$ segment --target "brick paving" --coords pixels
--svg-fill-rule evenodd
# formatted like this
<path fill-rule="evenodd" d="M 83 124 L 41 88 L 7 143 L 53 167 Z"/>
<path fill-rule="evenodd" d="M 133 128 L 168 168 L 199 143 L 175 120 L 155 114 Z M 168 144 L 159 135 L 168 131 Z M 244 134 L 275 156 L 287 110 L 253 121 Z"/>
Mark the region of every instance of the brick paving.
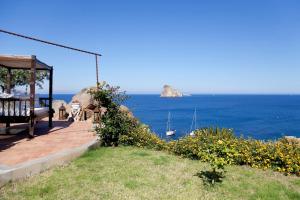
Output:
<path fill-rule="evenodd" d="M 64 121 L 54 121 L 53 128 L 49 129 L 46 121 L 42 121 L 37 124 L 35 131 L 35 133 L 37 136 L 32 139 L 28 139 L 26 133 L 18 134 L 8 138 L 6 137 L 0 138 L 0 165 L 12 166 L 28 161 L 43 157 L 62 151 L 69 149 L 75 148 L 88 143 L 96 139 L 95 133 L 91 131 L 92 123 L 87 121 L 77 122 L 72 123 Z M 22 129 L 22 125 L 15 127 L 16 128 Z"/>

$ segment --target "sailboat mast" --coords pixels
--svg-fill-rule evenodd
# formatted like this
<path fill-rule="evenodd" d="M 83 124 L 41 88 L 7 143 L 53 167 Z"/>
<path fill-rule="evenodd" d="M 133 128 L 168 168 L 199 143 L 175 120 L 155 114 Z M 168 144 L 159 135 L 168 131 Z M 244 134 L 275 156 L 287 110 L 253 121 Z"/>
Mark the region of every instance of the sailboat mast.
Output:
<path fill-rule="evenodd" d="M 167 132 L 168 130 L 168 126 L 169 118 L 167 118 L 166 129 Z"/>
<path fill-rule="evenodd" d="M 190 130 L 191 133 L 194 129 L 195 131 L 197 126 L 196 120 L 197 122 L 196 108 L 195 108 L 193 116 L 191 125 Z"/>
<path fill-rule="evenodd" d="M 195 125 L 194 123 L 195 127 L 194 129 L 196 130 L 197 117 L 197 112 L 195 107 Z"/>
<path fill-rule="evenodd" d="M 168 114 L 167 126 L 166 130 L 167 128 L 167 131 L 170 131 L 170 111 Z"/>
<path fill-rule="evenodd" d="M 169 132 L 171 129 L 171 115 L 169 111 Z"/>

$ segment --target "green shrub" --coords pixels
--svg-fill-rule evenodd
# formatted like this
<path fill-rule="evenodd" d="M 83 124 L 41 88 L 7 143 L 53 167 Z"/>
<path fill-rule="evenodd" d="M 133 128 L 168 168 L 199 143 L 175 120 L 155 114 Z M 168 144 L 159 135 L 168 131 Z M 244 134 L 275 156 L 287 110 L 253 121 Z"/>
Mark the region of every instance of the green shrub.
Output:
<path fill-rule="evenodd" d="M 206 129 L 200 129 L 195 132 L 195 137 L 187 136 L 175 141 L 169 142 L 169 151 L 181 156 L 188 157 L 194 159 L 200 159 L 204 161 L 211 161 L 210 156 L 215 155 L 216 157 L 220 157 L 225 158 L 228 164 L 233 164 L 233 157 L 238 155 L 236 150 L 234 142 L 235 138 L 231 129 L 208 128 Z"/>
<path fill-rule="evenodd" d="M 120 137 L 119 143 L 125 145 L 131 145 L 139 147 L 145 147 L 154 149 L 159 150 L 163 150 L 166 148 L 166 144 L 167 144 L 164 140 L 160 139 L 157 135 L 151 132 L 149 128 L 145 125 L 139 124 L 136 128 L 126 134 L 125 134 Z"/>
<path fill-rule="evenodd" d="M 102 117 L 101 121 L 101 125 L 97 126 L 96 131 L 99 136 L 100 140 L 102 146 L 118 146 L 120 137 L 127 134 L 135 131 L 138 125 L 137 121 L 133 118 L 129 118 L 127 114 L 120 111 L 116 109 L 108 109 L 107 113 Z"/>
<path fill-rule="evenodd" d="M 118 146 L 119 144 L 126 145 L 134 145 L 140 147 L 146 147 L 161 150 L 165 148 L 166 142 L 162 140 L 155 134 L 151 133 L 148 127 L 140 123 L 137 119 L 130 115 L 125 111 L 121 111 L 120 107 L 122 102 L 127 98 L 124 92 L 120 92 L 118 87 L 113 87 L 109 85 L 105 83 L 99 85 L 99 89 L 90 91 L 90 93 L 97 102 L 99 107 L 105 107 L 107 110 L 105 114 L 101 118 L 99 124 L 96 129 L 96 133 L 99 135 L 101 146 Z"/>
<path fill-rule="evenodd" d="M 213 165 L 219 165 L 216 163 L 222 163 L 224 166 L 228 164 L 248 165 L 254 168 L 267 169 L 271 169 L 288 174 L 295 174 L 300 176 L 300 148 L 297 143 L 290 142 L 284 139 L 266 142 L 252 139 L 247 139 L 236 137 L 230 129 L 207 128 L 196 131 L 195 137 L 188 136 L 172 142 L 168 143 L 168 150 L 173 153 L 186 157 L 194 159 L 198 159 L 204 161 L 209 162 Z"/>
<path fill-rule="evenodd" d="M 134 130 L 138 125 L 138 121 L 134 118 L 128 116 L 128 113 L 120 111 L 121 104 L 127 97 L 124 92 L 119 91 L 119 87 L 113 87 L 108 84 L 104 83 L 98 85 L 98 89 L 89 91 L 92 96 L 97 103 L 98 101 L 98 107 L 105 107 L 107 112 L 102 116 L 100 122 L 96 129 L 96 133 L 99 135 L 100 141 L 102 146 L 118 146 L 120 136 L 125 135 Z"/>

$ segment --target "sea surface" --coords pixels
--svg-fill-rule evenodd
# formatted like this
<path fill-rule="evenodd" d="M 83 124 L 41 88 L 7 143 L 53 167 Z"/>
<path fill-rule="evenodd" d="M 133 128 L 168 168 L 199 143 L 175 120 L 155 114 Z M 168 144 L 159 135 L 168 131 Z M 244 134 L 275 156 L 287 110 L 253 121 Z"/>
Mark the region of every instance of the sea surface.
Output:
<path fill-rule="evenodd" d="M 171 128 L 176 130 L 176 134 L 173 138 L 178 138 L 185 135 L 190 132 L 195 107 L 197 111 L 197 127 L 221 127 L 232 128 L 237 136 L 242 134 L 245 137 L 251 137 L 257 139 L 276 139 L 286 135 L 290 135 L 300 137 L 300 95 L 194 95 L 181 98 L 160 98 L 159 95 L 130 95 L 130 97 L 125 103 L 139 120 L 150 126 L 151 130 L 161 137 L 166 138 L 165 134 L 168 112 L 171 112 Z M 69 102 L 72 96 L 71 94 L 63 95 L 57 94 L 53 96 L 56 99 L 63 99 Z"/>

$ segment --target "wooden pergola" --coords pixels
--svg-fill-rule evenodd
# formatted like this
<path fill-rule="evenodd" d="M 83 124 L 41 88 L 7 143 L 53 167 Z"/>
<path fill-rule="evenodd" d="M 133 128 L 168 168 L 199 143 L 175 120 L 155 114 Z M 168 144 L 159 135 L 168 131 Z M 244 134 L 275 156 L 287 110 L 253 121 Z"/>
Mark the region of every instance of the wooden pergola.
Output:
<path fill-rule="evenodd" d="M 98 57 L 102 56 L 101 54 L 94 52 L 84 50 L 77 48 L 72 47 L 60 44 L 48 41 L 36 38 L 24 35 L 13 32 L 0 29 L 0 32 L 3 33 L 11 35 L 22 38 L 38 42 L 43 43 L 49 45 L 57 46 L 58 47 L 67 49 L 83 53 L 95 56 L 96 72 L 96 86 L 98 90 L 99 84 L 99 72 L 98 61 Z"/>
<path fill-rule="evenodd" d="M 35 55 L 29 56 L 4 55 L 0 55 L 0 67 L 4 67 L 8 70 L 7 77 L 7 86 L 6 90 L 9 94 L 11 90 L 12 70 L 30 70 L 30 78 L 29 82 L 30 90 L 29 97 L 22 97 L 0 98 L 0 102 L 2 107 L 2 113 L 0 113 L 0 123 L 6 123 L 6 127 L 10 127 L 10 123 L 29 123 L 29 136 L 32 137 L 34 136 L 34 130 L 35 122 L 41 118 L 48 117 L 49 121 L 49 127 L 52 127 L 52 122 L 53 112 L 52 106 L 53 84 L 53 67 L 46 64 L 37 59 Z M 49 71 L 49 93 L 48 98 L 40 98 L 40 104 L 46 107 L 42 108 L 35 108 L 35 99 L 36 95 L 35 91 L 36 79 L 36 72 L 40 70 Z M 27 107 L 29 102 L 29 108 Z"/>
<path fill-rule="evenodd" d="M 46 70 L 50 72 L 49 91 L 49 98 L 40 98 L 41 101 L 48 101 L 48 104 L 44 103 L 44 105 L 48 105 L 49 126 L 52 126 L 53 109 L 52 108 L 52 96 L 53 74 L 53 68 L 44 63 L 40 61 L 34 56 L 0 56 L 0 67 L 6 67 L 8 70 L 7 81 L 10 82 L 11 78 L 11 69 L 19 69 L 30 70 L 30 98 L 27 100 L 30 101 L 30 113 L 28 117 L 27 115 L 23 116 L 21 115 L 17 116 L 15 112 L 13 116 L 10 116 L 10 109 L 8 113 L 0 113 L 0 123 L 6 123 L 8 128 L 9 124 L 15 122 L 15 123 L 27 121 L 30 122 L 29 130 L 29 135 L 33 137 L 34 127 L 34 122 L 38 117 L 35 113 L 34 103 L 35 99 L 35 92 L 36 70 Z M 96 72 L 96 83 L 97 91 L 99 88 L 99 68 L 98 64 L 101 54 L 61 44 L 21 34 L 1 29 L 0 28 L 0 33 L 2 33 L 29 40 L 35 41 L 41 43 L 58 47 L 75 51 L 95 56 Z M 8 107 L 12 101 L 14 105 L 14 110 L 16 101 L 19 101 L 19 105 L 22 103 L 22 99 L 18 99 L 12 98 L 10 100 L 6 99 L 0 98 L 0 110 L 1 112 L 1 101 L 2 103 L 2 108 L 4 111 L 5 103 L 8 103 Z M 10 91 L 10 86 L 8 86 L 7 90 Z M 19 113 L 21 109 L 21 106 L 19 106 Z"/>

